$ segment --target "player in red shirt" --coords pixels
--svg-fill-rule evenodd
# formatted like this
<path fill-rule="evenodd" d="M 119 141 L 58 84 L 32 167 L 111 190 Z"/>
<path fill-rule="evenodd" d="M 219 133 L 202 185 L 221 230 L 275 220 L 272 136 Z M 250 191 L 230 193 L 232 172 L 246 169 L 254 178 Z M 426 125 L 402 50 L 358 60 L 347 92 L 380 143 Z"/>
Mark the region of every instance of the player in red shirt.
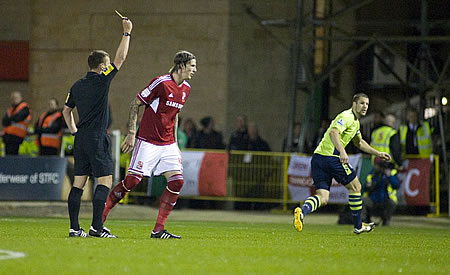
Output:
<path fill-rule="evenodd" d="M 133 151 L 127 177 L 113 188 L 107 199 L 103 215 L 103 222 L 105 221 L 109 212 L 125 195 L 140 182 L 143 176 L 162 175 L 166 177 L 168 184 L 160 200 L 160 206 L 156 224 L 151 234 L 151 238 L 160 238 L 164 239 L 173 238 L 179 239 L 182 237 L 167 232 L 164 228 L 167 218 L 175 205 L 180 191 L 183 185 L 182 166 L 181 154 L 177 145 L 178 114 L 190 93 L 190 85 L 185 81 L 192 78 L 196 71 L 196 57 L 188 51 L 180 51 L 175 55 L 174 64 L 168 75 L 162 75 L 152 80 L 137 96 L 131 104 L 128 125 L 128 133 L 121 147 L 123 152 Z M 145 105 L 145 111 L 136 134 L 136 125 L 138 110 L 141 105 Z"/>

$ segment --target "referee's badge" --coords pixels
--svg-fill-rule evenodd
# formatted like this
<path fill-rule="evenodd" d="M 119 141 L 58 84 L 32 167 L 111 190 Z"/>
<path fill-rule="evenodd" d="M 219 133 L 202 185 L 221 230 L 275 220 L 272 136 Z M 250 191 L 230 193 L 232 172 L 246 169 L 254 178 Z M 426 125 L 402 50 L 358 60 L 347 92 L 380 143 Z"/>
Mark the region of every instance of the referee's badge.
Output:
<path fill-rule="evenodd" d="M 339 119 L 337 122 L 338 125 L 343 126 L 344 126 L 344 122 L 343 119 Z"/>

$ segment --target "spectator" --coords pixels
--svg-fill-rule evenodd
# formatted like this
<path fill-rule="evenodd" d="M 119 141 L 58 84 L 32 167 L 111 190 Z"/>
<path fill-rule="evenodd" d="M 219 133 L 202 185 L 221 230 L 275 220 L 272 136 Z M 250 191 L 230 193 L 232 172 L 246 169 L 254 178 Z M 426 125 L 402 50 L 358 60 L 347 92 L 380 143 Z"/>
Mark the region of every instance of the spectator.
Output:
<path fill-rule="evenodd" d="M 232 132 L 229 143 L 228 148 L 229 152 L 231 150 L 246 150 L 248 146 L 248 137 L 247 124 L 247 120 L 246 116 L 242 115 L 241 115 L 236 118 L 236 130 Z"/>
<path fill-rule="evenodd" d="M 381 160 L 380 158 L 376 157 L 374 161 L 374 168 L 367 177 L 367 182 L 365 186 L 365 195 L 363 198 L 363 208 L 362 217 L 365 222 L 371 222 L 371 216 L 381 216 L 384 226 L 389 226 L 392 215 L 394 213 L 397 203 L 396 190 L 401 186 L 396 175 L 397 171 L 392 168 L 392 164 Z"/>
<path fill-rule="evenodd" d="M 8 108 L 4 117 L 3 118 L 2 123 L 4 127 L 3 134 L 3 141 L 5 145 L 5 155 L 18 155 L 19 147 L 23 141 L 27 134 L 29 124 L 31 120 L 31 109 L 28 103 L 26 103 L 23 99 L 21 92 L 17 91 L 13 91 L 11 94 L 11 107 Z"/>
<path fill-rule="evenodd" d="M 197 134 L 197 128 L 195 122 L 190 118 L 189 118 L 184 122 L 183 126 L 183 130 L 186 135 L 188 139 L 187 141 L 186 148 L 196 148 Z"/>
<path fill-rule="evenodd" d="M 201 124 L 203 128 L 200 132 L 199 132 L 197 140 L 197 144 L 196 148 L 211 149 L 224 149 L 225 147 L 222 140 L 222 134 L 214 130 L 214 121 L 212 117 L 208 116 L 209 117 L 205 117 L 201 120 Z"/>
<path fill-rule="evenodd" d="M 378 128 L 384 126 L 385 124 L 384 125 L 385 118 L 385 114 L 381 111 L 377 111 L 374 116 L 374 124 L 372 130 L 371 128 L 371 132 L 372 132 Z"/>
<path fill-rule="evenodd" d="M 402 164 L 401 148 L 400 141 L 400 137 L 396 129 L 395 130 L 396 119 L 395 115 L 391 114 L 387 114 L 384 119 L 384 124 L 376 129 L 371 135 L 371 141 L 370 145 L 374 148 L 379 151 L 385 152 L 391 155 L 392 157 L 391 161 L 397 165 L 397 167 L 401 166 Z"/>
<path fill-rule="evenodd" d="M 250 151 L 271 151 L 271 150 L 267 142 L 262 139 L 259 135 L 257 126 L 254 122 L 250 122 L 248 126 L 248 136 L 249 138 L 247 150 Z"/>
<path fill-rule="evenodd" d="M 432 152 L 432 131 L 428 122 L 426 121 L 419 121 L 418 114 L 417 110 L 411 108 L 407 110 L 407 121 L 406 125 L 401 125 L 399 130 L 400 134 L 400 140 L 402 147 L 402 153 L 410 155 L 408 154 L 418 155 L 421 157 L 429 157 Z"/>
<path fill-rule="evenodd" d="M 48 111 L 44 112 L 40 117 L 39 121 L 36 122 L 35 128 L 36 140 L 39 147 L 39 151 L 40 155 L 57 155 L 59 150 L 61 146 L 61 142 L 63 130 L 65 123 L 63 119 L 62 114 L 58 107 L 58 102 L 55 98 L 51 98 L 48 103 Z"/>

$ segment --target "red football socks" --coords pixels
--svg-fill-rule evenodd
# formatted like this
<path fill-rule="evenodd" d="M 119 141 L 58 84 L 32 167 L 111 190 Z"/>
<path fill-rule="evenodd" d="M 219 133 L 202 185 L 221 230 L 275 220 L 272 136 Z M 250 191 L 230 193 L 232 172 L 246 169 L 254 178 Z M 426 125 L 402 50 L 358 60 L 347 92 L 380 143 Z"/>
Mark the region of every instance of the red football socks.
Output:
<path fill-rule="evenodd" d="M 113 188 L 108 196 L 103 213 L 102 221 L 104 223 L 109 213 L 114 206 L 130 191 L 142 180 L 142 176 L 140 175 L 132 174 L 128 174 L 124 180 L 120 182 Z"/>
<path fill-rule="evenodd" d="M 160 199 L 160 206 L 158 215 L 156 223 L 153 232 L 158 232 L 164 229 L 165 223 L 168 217 L 175 205 L 180 191 L 184 182 L 183 178 L 181 174 L 177 174 L 172 176 L 168 179 L 168 184 L 165 190 Z"/>

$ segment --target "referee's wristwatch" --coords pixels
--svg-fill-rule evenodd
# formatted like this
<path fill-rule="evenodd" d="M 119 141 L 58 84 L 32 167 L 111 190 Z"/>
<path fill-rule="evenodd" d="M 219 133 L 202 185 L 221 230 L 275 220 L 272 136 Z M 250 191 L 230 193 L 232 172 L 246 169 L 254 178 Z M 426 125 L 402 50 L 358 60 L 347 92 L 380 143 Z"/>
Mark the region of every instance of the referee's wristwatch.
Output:
<path fill-rule="evenodd" d="M 129 32 L 125 32 L 124 31 L 123 36 L 130 36 L 131 38 L 131 33 Z"/>

